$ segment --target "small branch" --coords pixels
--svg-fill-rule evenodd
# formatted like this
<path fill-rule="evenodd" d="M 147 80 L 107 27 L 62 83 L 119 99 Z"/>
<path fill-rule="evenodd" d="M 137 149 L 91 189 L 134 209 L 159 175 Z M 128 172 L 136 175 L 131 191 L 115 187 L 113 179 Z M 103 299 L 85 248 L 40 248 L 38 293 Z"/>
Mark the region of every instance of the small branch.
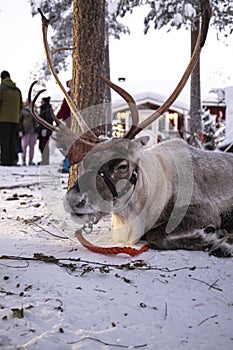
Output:
<path fill-rule="evenodd" d="M 40 185 L 40 182 L 33 182 L 35 183 L 26 184 L 22 184 L 7 186 L 0 186 L 0 190 L 7 190 L 11 189 L 24 188 L 28 188 L 32 186 L 36 186 Z"/>
<path fill-rule="evenodd" d="M 217 287 L 216 286 L 217 281 L 218 283 L 218 279 L 210 285 L 209 286 L 209 291 L 211 288 L 216 289 L 220 291 L 222 291 L 222 289 Z"/>
<path fill-rule="evenodd" d="M 1 263 L 0 264 L 2 266 L 4 266 L 10 268 L 27 268 L 29 265 L 28 261 L 26 261 L 26 265 L 24 266 L 17 266 L 19 265 L 13 266 Z"/>
<path fill-rule="evenodd" d="M 41 177 L 40 173 L 27 173 L 23 174 L 19 173 L 11 173 L 11 175 L 16 176 L 18 176 L 22 178 L 33 177 L 39 177 L 37 178 Z M 58 178 L 59 178 L 63 175 L 59 173 L 59 175 L 53 174 L 47 174 L 43 173 L 43 178 L 51 178 L 51 179 L 55 177 Z"/>
<path fill-rule="evenodd" d="M 155 278 L 151 281 L 154 282 L 156 280 L 163 284 L 168 284 L 168 280 L 162 281 L 162 280 L 158 278 Z"/>
<path fill-rule="evenodd" d="M 102 344 L 109 346 L 115 347 L 124 348 L 128 349 L 129 347 L 129 345 L 122 345 L 118 344 L 108 343 L 96 338 L 92 337 L 85 337 L 81 339 L 82 340 L 66 343 L 69 345 L 76 344 L 86 340 L 91 340 L 96 341 Z M 134 345 L 132 346 L 136 349 L 137 348 L 142 348 L 147 346 L 147 344 L 143 344 L 139 345 Z"/>
<path fill-rule="evenodd" d="M 12 292 L 6 291 L 2 289 L 1 291 L 0 289 L 0 293 L 2 293 L 8 295 L 17 295 L 17 294 Z"/>
<path fill-rule="evenodd" d="M 164 315 L 164 319 L 165 321 L 168 315 L 168 311 L 167 302 L 165 304 L 165 311 Z"/>
<path fill-rule="evenodd" d="M 54 237 L 62 239 L 69 239 L 69 237 L 60 236 L 52 233 L 48 230 L 38 224 L 33 221 L 29 219 L 24 219 L 24 223 L 29 223 L 39 228 L 43 231 L 53 236 Z"/>
<path fill-rule="evenodd" d="M 218 317 L 218 315 L 216 314 L 212 316 L 211 316 L 207 318 L 206 318 L 197 325 L 198 326 L 202 325 L 202 324 L 210 319 L 212 319 Z"/>
<path fill-rule="evenodd" d="M 216 286 L 216 284 L 218 281 L 217 279 L 214 283 L 210 284 L 202 280 L 194 278 L 191 277 L 192 280 L 198 281 L 208 286 L 209 286 L 209 290 L 212 288 L 217 290 L 222 291 L 222 289 Z"/>

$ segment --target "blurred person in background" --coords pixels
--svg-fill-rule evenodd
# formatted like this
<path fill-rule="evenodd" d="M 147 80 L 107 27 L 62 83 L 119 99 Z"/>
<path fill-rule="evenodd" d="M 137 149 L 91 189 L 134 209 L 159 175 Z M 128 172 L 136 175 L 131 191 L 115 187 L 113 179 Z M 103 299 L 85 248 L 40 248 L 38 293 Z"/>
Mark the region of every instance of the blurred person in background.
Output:
<path fill-rule="evenodd" d="M 21 111 L 23 107 L 22 96 L 20 89 L 16 85 L 11 79 L 9 72 L 5 70 L 1 72 L 0 99 L 0 142 L 1 152 L 0 161 L 2 166 L 8 166 L 17 165 L 19 148 L 18 149 L 19 134 L 19 119 Z"/>
<path fill-rule="evenodd" d="M 41 124 L 40 124 L 38 128 L 37 128 L 39 143 L 39 148 L 41 152 L 42 158 L 40 165 L 49 165 L 50 152 L 49 143 L 50 136 L 52 135 L 52 131 L 47 128 Z M 50 97 L 46 97 L 42 98 L 39 115 L 46 121 L 51 124 L 53 124 L 52 109 L 52 107 L 50 103 Z"/>
<path fill-rule="evenodd" d="M 28 101 L 26 101 L 21 113 L 21 115 L 19 121 L 19 127 L 21 139 L 22 155 L 22 165 L 26 165 L 26 162 L 27 148 L 29 148 L 29 160 L 28 164 L 31 165 L 36 165 L 33 163 L 34 151 L 36 142 L 38 137 L 38 133 L 36 131 L 38 127 L 38 123 L 37 122 L 30 111 L 29 107 L 28 106 Z"/>

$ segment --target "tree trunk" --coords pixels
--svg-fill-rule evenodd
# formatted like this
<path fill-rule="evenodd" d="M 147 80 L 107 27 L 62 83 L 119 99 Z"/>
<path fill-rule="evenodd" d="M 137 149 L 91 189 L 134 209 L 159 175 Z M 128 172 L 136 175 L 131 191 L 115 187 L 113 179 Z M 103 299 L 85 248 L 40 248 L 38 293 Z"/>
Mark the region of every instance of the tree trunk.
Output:
<path fill-rule="evenodd" d="M 191 75 L 190 99 L 190 128 L 191 136 L 196 133 L 197 133 L 201 132 L 202 128 L 201 115 L 201 97 L 200 76 L 200 59 L 199 59 Z M 192 55 L 194 49 L 198 34 L 198 29 L 194 29 L 192 30 L 191 31 L 191 53 Z M 198 23 L 195 23 L 195 28 L 199 28 L 199 20 Z"/>
<path fill-rule="evenodd" d="M 75 104 L 91 129 L 96 128 L 94 133 L 98 135 L 106 134 L 107 114 L 108 108 L 105 108 L 109 98 L 108 89 L 100 79 L 99 75 L 106 75 L 106 66 L 108 66 L 106 51 L 106 41 L 105 18 L 106 4 L 106 0 L 73 0 L 73 47 L 75 47 L 73 54 L 72 89 L 72 96 Z M 68 187 L 71 187 L 77 179 L 78 166 L 74 165 L 70 170 L 69 183 Z M 76 121 L 73 117 L 71 127 L 73 131 L 80 131 Z"/>
<path fill-rule="evenodd" d="M 107 107 L 105 111 L 106 119 L 106 135 L 109 137 L 113 136 L 112 135 L 112 117 L 113 119 L 111 100 L 111 90 L 107 85 L 106 88 L 106 96 L 108 103 Z M 105 24 L 105 77 L 107 77 L 110 81 L 110 64 L 109 45 L 109 34 L 108 21 L 106 21 Z M 106 11 L 105 16 L 108 12 L 108 0 L 106 3 Z"/>

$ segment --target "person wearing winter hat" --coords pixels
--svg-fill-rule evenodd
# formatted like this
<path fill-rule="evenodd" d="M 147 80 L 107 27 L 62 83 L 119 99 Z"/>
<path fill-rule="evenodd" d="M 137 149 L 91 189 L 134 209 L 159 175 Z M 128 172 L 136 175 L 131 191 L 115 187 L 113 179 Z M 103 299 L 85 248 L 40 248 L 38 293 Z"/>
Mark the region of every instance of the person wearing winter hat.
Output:
<path fill-rule="evenodd" d="M 0 165 L 11 166 L 17 164 L 18 156 L 17 145 L 18 137 L 19 119 L 21 111 L 23 107 L 22 95 L 20 89 L 16 85 L 11 79 L 9 72 L 5 70 L 1 72 L 0 99 L 0 146 L 1 150 L 0 161 Z"/>

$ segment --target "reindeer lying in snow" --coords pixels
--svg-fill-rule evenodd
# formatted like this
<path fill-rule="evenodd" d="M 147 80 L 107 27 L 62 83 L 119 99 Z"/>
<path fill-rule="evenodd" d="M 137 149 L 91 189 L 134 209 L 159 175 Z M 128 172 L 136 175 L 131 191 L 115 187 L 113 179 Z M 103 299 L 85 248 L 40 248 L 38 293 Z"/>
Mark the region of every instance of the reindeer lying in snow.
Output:
<path fill-rule="evenodd" d="M 57 133 L 57 138 L 67 143 L 69 150 L 67 154 L 70 165 L 80 163 L 79 176 L 76 183 L 66 194 L 66 205 L 80 223 L 96 224 L 102 216 L 112 212 L 113 239 L 118 242 L 133 244 L 144 238 L 153 249 L 174 249 L 209 250 L 213 255 L 227 257 L 233 255 L 233 191 L 231 180 L 233 172 L 233 155 L 201 150 L 187 145 L 184 141 L 178 140 L 170 141 L 147 148 L 148 136 L 134 138 L 142 130 L 164 113 L 177 97 L 185 84 L 194 67 L 206 38 L 208 27 L 210 10 L 208 0 L 201 0 L 202 12 L 202 24 L 194 52 L 187 68 L 180 82 L 168 100 L 146 120 L 139 125 L 138 111 L 134 99 L 125 91 L 112 83 L 105 78 L 101 77 L 103 81 L 120 94 L 129 104 L 133 121 L 131 128 L 122 139 L 101 140 L 88 127 L 67 93 L 65 97 L 73 114 L 77 119 L 83 132 L 79 137 L 67 129 L 55 118 L 57 126 L 45 125 Z M 49 65 L 59 85 L 61 84 L 52 66 L 46 36 L 48 23 L 42 13 L 43 31 Z M 36 113 L 34 109 L 35 102 L 40 93 L 31 101 L 31 87 L 29 93 L 29 101 L 31 109 L 36 119 L 41 123 L 46 124 Z"/>
<path fill-rule="evenodd" d="M 169 141 L 149 148 L 142 146 L 140 142 L 145 143 L 145 138 L 136 140 L 110 140 L 93 148 L 83 162 L 80 171 L 80 176 L 74 187 L 70 189 L 66 195 L 66 201 L 71 211 L 78 219 L 79 223 L 96 223 L 104 214 L 112 212 L 113 235 L 114 241 L 134 244 L 142 238 L 146 240 L 150 247 L 157 249 L 170 249 L 209 250 L 213 254 L 220 256 L 233 256 L 233 237 L 227 233 L 233 232 L 233 187 L 231 181 L 233 170 L 233 155 L 201 150 L 190 146 L 180 140 Z"/>

